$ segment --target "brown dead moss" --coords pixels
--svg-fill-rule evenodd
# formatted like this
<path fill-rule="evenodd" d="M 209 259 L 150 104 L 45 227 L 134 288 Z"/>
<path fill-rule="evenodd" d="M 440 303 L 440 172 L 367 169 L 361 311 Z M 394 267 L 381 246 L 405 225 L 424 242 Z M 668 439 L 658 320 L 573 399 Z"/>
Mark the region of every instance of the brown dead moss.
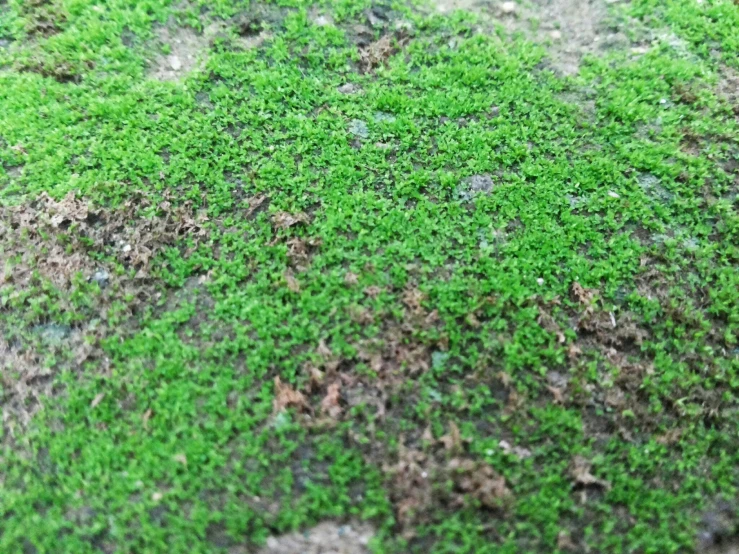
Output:
<path fill-rule="evenodd" d="M 162 299 L 163 291 L 158 289 L 150 275 L 152 260 L 165 249 L 175 246 L 186 236 L 198 239 L 204 235 L 205 216 L 195 212 L 190 204 L 174 207 L 168 200 L 158 206 L 157 217 L 139 218 L 140 209 L 150 207 L 144 198 L 132 200 L 115 209 L 93 207 L 71 193 L 59 201 L 43 193 L 34 201 L 15 207 L 0 207 L 0 250 L 6 263 L 0 278 L 0 288 L 6 300 L 0 311 L 0 358 L 2 362 L 2 413 L 6 436 L 11 440 L 28 424 L 47 396 L 63 393 L 54 386 L 54 376 L 63 369 L 80 371 L 88 364 L 94 364 L 98 372 L 104 374 L 109 368 L 100 343 L 114 332 L 108 321 L 115 320 L 115 333 L 124 334 L 136 327 L 138 319 Z M 33 317 L 31 302 L 53 290 L 60 313 L 67 314 L 74 323 L 63 325 Z M 99 290 L 93 301 L 80 304 L 74 300 L 87 283 L 96 283 Z M 5 316 L 25 314 L 25 323 L 19 325 Z"/>

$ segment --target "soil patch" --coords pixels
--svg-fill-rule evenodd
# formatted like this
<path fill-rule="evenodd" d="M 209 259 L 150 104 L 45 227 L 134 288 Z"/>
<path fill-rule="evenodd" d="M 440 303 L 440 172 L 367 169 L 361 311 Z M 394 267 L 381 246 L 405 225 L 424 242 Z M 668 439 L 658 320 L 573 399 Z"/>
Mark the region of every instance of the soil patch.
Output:
<path fill-rule="evenodd" d="M 190 72 L 203 67 L 207 58 L 208 42 L 206 35 L 199 35 L 191 28 L 165 26 L 157 30 L 157 40 L 161 46 L 169 45 L 170 51 L 166 54 L 162 53 L 157 55 L 152 62 L 148 72 L 150 77 L 163 81 L 178 81 Z"/>
<path fill-rule="evenodd" d="M 532 15 L 540 20 L 538 39 L 543 42 L 551 40 L 550 56 L 552 64 L 556 70 L 566 75 L 572 75 L 578 73 L 580 62 L 584 56 L 601 48 L 603 44 L 613 40 L 613 36 L 605 32 L 603 23 L 607 10 L 605 3 L 601 0 L 536 0 Z"/>
<path fill-rule="evenodd" d="M 511 32 L 522 32 L 531 40 L 548 45 L 549 63 L 556 72 L 565 75 L 573 75 L 578 73 L 581 62 L 584 56 L 613 45 L 629 43 L 626 37 L 620 32 L 609 30 L 604 23 L 607 13 L 607 0 L 535 0 L 529 5 L 510 1 L 493 3 L 477 0 L 437 0 L 434 4 L 439 12 L 448 13 L 457 10 L 465 10 L 493 16 Z"/>
<path fill-rule="evenodd" d="M 364 523 L 355 523 L 343 525 L 333 522 L 324 522 L 310 529 L 300 532 L 296 532 L 268 539 L 266 546 L 259 550 L 258 554 L 362 554 L 369 553 L 368 545 L 375 532 L 372 526 Z"/>
<path fill-rule="evenodd" d="M 148 204 L 144 199 L 126 203 L 116 211 L 93 207 L 71 193 L 59 202 L 45 194 L 28 204 L 12 208 L 0 208 L 0 253 L 6 261 L 5 270 L 0 276 L 0 291 L 5 299 L 0 310 L 0 397 L 5 437 L 13 438 L 16 429 L 23 429 L 41 405 L 41 398 L 53 394 L 52 385 L 53 376 L 65 369 L 81 369 L 85 363 L 94 360 L 101 361 L 100 371 L 107 372 L 107 361 L 100 345 L 102 340 L 113 331 L 108 321 L 113 321 L 119 334 L 160 300 L 161 295 L 149 274 L 151 260 L 185 234 L 197 237 L 204 217 L 194 213 L 189 205 L 175 208 L 166 201 L 159 205 L 161 215 L 150 219 L 136 218 L 138 208 Z M 40 289 L 44 291 L 44 314 L 39 316 L 33 302 Z"/>

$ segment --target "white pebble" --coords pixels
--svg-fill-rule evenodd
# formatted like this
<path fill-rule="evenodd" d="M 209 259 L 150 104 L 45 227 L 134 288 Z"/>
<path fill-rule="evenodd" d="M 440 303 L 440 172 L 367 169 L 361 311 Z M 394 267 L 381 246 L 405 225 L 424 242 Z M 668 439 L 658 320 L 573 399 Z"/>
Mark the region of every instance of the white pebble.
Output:
<path fill-rule="evenodd" d="M 617 193 L 613 191 L 609 191 L 607 195 L 613 198 L 617 198 L 616 199 L 620 198 L 620 195 Z"/>
<path fill-rule="evenodd" d="M 502 3 L 500 8 L 503 14 L 513 14 L 516 10 L 516 3 L 511 1 L 507 1 Z"/>

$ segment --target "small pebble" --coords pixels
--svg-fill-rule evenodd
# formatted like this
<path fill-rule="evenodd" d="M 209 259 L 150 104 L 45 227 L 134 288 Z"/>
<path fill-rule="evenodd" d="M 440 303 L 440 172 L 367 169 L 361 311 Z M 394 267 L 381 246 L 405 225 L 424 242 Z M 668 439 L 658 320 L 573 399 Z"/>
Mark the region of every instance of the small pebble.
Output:
<path fill-rule="evenodd" d="M 555 30 L 550 33 L 550 37 L 554 40 L 559 40 L 562 38 L 562 34 L 559 30 Z"/>
<path fill-rule="evenodd" d="M 171 69 L 175 71 L 179 71 L 182 67 L 182 63 L 178 56 L 170 56 L 169 61 Z"/>
<path fill-rule="evenodd" d="M 545 282 L 543 278 L 538 278 L 537 281 L 538 285 L 541 286 L 545 283 L 543 282 Z"/>
<path fill-rule="evenodd" d="M 503 14 L 511 14 L 515 13 L 516 9 L 516 3 L 511 1 L 507 1 L 502 3 L 500 8 Z"/>
<path fill-rule="evenodd" d="M 355 94 L 363 90 L 359 86 L 353 83 L 347 83 L 342 85 L 337 89 L 339 93 L 346 94 Z"/>
<path fill-rule="evenodd" d="M 609 191 L 608 194 L 611 198 L 616 198 L 616 199 L 620 198 L 620 195 L 617 193 L 613 191 Z"/>
<path fill-rule="evenodd" d="M 109 283 L 110 276 L 107 271 L 103 270 L 97 270 L 90 279 L 90 281 L 97 283 L 100 288 L 105 288 Z"/>

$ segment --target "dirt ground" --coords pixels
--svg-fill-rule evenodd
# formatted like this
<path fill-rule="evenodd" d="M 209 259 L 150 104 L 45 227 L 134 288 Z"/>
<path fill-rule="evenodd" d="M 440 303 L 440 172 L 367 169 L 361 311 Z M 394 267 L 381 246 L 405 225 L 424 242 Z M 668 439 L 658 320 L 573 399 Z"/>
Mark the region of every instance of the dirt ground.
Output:
<path fill-rule="evenodd" d="M 260 550 L 258 554 L 365 554 L 369 552 L 367 546 L 373 535 L 374 531 L 371 526 L 364 524 L 353 524 L 341 525 L 331 522 L 325 522 L 311 529 L 268 539 L 266 546 Z"/>

